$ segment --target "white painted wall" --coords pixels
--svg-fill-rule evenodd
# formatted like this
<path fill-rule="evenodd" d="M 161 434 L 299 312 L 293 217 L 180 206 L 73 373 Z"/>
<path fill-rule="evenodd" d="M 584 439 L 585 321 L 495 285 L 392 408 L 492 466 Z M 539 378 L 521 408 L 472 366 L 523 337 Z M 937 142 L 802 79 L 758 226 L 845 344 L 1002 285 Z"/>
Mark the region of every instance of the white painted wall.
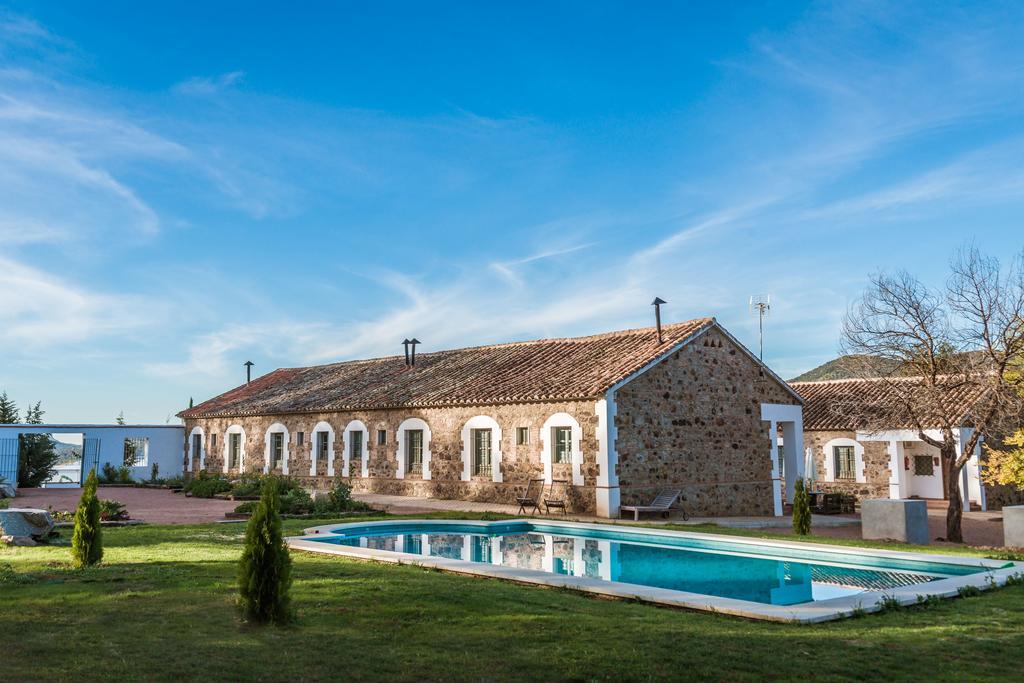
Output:
<path fill-rule="evenodd" d="M 154 462 L 159 465 L 159 476 L 163 478 L 183 475 L 185 431 L 182 425 L 107 425 L 85 424 L 55 424 L 33 425 L 16 424 L 12 425 L 0 425 L 0 439 L 15 438 L 20 434 L 75 433 L 82 434 L 85 440 L 94 439 L 98 441 L 98 461 L 94 464 L 99 470 L 107 463 L 120 468 L 124 461 L 124 438 L 148 438 L 146 462 L 131 469 L 132 478 L 137 481 L 145 481 L 151 477 L 151 467 Z M 84 463 L 85 475 L 94 463 Z"/>

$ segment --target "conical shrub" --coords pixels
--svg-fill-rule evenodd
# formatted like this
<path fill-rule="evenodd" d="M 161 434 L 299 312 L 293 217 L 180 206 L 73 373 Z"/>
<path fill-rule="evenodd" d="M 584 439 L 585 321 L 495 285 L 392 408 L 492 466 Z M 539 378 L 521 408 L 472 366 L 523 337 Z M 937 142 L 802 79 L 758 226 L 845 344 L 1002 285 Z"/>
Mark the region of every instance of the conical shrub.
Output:
<path fill-rule="evenodd" d="M 794 533 L 798 535 L 810 535 L 811 531 L 811 513 L 808 493 L 805 486 L 803 479 L 797 479 L 794 488 L 794 495 L 792 521 Z"/>
<path fill-rule="evenodd" d="M 248 523 L 243 554 L 240 561 L 238 578 L 240 595 L 239 600 L 243 618 L 250 622 L 285 624 L 292 620 L 293 616 L 290 603 L 291 559 L 282 537 L 278 483 L 274 477 L 268 477 L 262 486 L 261 497 Z"/>
<path fill-rule="evenodd" d="M 76 568 L 82 568 L 98 564 L 103 558 L 102 531 L 100 520 L 100 505 L 97 495 L 98 481 L 95 470 L 91 470 L 86 480 L 80 500 L 74 516 L 74 528 L 72 540 L 72 553 L 73 563 Z"/>

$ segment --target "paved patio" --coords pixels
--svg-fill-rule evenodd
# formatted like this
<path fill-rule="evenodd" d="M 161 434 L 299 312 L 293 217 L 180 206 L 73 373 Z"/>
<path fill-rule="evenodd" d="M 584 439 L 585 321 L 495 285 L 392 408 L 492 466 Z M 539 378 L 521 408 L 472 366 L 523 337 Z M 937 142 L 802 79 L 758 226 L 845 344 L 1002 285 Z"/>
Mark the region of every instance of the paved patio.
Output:
<path fill-rule="evenodd" d="M 116 500 L 125 505 L 133 518 L 156 524 L 184 524 L 207 523 L 224 520 L 224 514 L 234 509 L 237 503 L 223 500 L 191 498 L 162 489 L 99 487 L 100 498 Z M 466 501 L 407 497 L 378 494 L 354 494 L 353 497 L 392 514 L 409 515 L 443 512 L 502 513 L 513 515 L 518 513 L 518 506 Z M 656 515 L 645 515 L 641 520 L 646 523 L 711 524 L 734 528 L 765 529 L 778 534 L 791 534 L 790 517 L 748 517 L 692 518 L 685 522 L 676 515 L 664 519 Z M 963 533 L 968 544 L 978 546 L 1000 546 L 1002 542 L 1002 517 L 1000 512 L 964 512 Z M 43 508 L 52 507 L 56 510 L 75 510 L 81 489 L 20 489 L 13 505 Z M 813 534 L 825 537 L 859 539 L 861 532 L 859 515 L 814 516 L 812 520 Z M 945 536 L 945 509 L 929 508 L 929 530 L 933 545 L 940 546 L 947 544 L 934 540 Z M 557 518 L 583 522 L 610 521 L 592 516 L 568 514 Z M 615 523 L 630 524 L 632 519 L 615 520 Z"/>
<path fill-rule="evenodd" d="M 239 503 L 224 500 L 192 498 L 164 489 L 154 489 L 127 487 L 102 487 L 98 487 L 98 496 L 103 499 L 115 500 L 124 505 L 132 518 L 155 524 L 186 524 L 207 523 L 223 520 L 225 513 L 233 510 Z M 74 511 L 81 495 L 81 488 L 27 488 L 17 490 L 18 497 L 12 501 L 12 505 L 45 509 L 51 507 L 57 511 Z"/>

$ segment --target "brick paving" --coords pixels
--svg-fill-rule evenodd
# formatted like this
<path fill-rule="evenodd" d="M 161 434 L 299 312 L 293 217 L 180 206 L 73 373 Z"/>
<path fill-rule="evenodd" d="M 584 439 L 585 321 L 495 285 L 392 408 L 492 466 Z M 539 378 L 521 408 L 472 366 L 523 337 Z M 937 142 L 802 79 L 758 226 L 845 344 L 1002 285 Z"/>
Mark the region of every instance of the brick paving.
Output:
<path fill-rule="evenodd" d="M 224 514 L 234 509 L 239 503 L 224 500 L 191 498 L 165 489 L 152 489 L 128 487 L 102 487 L 98 489 L 99 498 L 115 500 L 126 506 L 131 518 L 155 524 L 189 524 L 213 522 L 224 519 Z M 13 505 L 46 509 L 50 507 L 58 511 L 75 509 L 81 494 L 81 488 L 38 488 L 34 489 L 18 489 Z"/>

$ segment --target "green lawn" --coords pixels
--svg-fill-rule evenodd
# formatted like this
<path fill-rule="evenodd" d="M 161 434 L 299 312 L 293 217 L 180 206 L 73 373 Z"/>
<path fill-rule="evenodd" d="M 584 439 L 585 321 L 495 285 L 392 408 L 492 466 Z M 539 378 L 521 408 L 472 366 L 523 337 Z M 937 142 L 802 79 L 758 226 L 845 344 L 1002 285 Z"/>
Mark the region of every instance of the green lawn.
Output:
<path fill-rule="evenodd" d="M 545 589 L 414 568 L 295 553 L 293 597 L 300 619 L 288 629 L 244 627 L 238 622 L 233 604 L 235 568 L 243 529 L 241 525 L 147 526 L 105 530 L 105 566 L 81 572 L 69 569 L 69 533 L 50 547 L 0 549 L 0 680 L 190 679 L 285 680 L 334 679 L 561 680 L 681 678 L 723 680 L 776 678 L 822 680 L 857 679 L 1008 680 L 1020 676 L 1018 656 L 1024 644 L 1024 587 L 1012 586 L 975 597 L 815 626 L 780 625 L 590 597 L 570 591 Z M 287 521 L 285 530 L 293 535 L 312 522 Z"/>

